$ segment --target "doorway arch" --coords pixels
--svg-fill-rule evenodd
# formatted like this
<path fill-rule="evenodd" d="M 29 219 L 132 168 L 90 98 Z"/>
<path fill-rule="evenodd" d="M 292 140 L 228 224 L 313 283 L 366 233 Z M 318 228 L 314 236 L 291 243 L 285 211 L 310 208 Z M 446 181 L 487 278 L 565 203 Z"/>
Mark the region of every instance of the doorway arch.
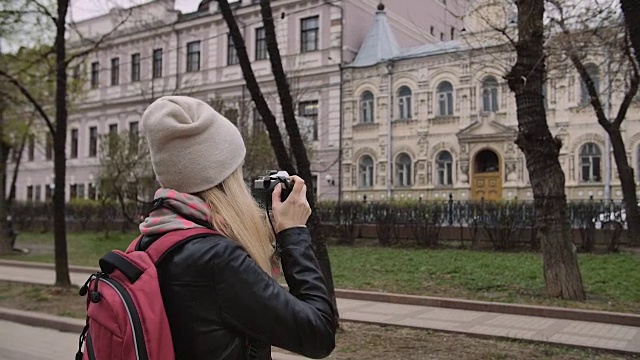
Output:
<path fill-rule="evenodd" d="M 499 156 L 492 149 L 483 149 L 476 154 L 473 159 L 472 186 L 471 192 L 472 194 L 472 200 L 478 201 L 482 199 L 489 201 L 494 201 L 502 199 L 502 168 Z"/>

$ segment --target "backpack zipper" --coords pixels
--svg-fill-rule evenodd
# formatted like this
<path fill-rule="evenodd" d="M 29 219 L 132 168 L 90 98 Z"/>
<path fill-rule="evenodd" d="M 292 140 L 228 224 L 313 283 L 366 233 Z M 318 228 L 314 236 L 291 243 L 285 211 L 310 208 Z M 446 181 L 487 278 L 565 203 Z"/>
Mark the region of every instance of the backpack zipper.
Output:
<path fill-rule="evenodd" d="M 136 352 L 136 360 L 148 360 L 148 354 L 145 343 L 144 338 L 143 330 L 140 318 L 133 301 L 127 290 L 119 283 L 103 275 L 97 279 L 107 284 L 114 289 L 124 303 L 133 331 L 134 341 Z"/>

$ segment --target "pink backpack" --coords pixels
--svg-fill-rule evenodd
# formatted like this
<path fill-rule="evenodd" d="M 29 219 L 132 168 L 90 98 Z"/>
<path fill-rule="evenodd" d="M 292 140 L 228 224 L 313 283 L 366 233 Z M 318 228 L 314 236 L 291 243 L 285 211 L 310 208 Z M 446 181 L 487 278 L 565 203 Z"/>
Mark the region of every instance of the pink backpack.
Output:
<path fill-rule="evenodd" d="M 134 240 L 125 252 L 118 250 L 111 251 L 99 260 L 101 271 L 91 276 L 80 290 L 81 297 L 87 295 L 87 321 L 79 340 L 79 347 L 75 360 L 171 360 L 175 358 L 171 334 L 161 295 L 156 265 L 170 250 L 187 241 L 206 235 L 214 235 L 219 233 L 207 228 L 194 228 L 186 230 L 178 230 L 169 232 L 152 243 L 146 251 L 135 251 L 141 237 Z M 83 355 L 82 348 L 83 342 L 85 346 Z"/>

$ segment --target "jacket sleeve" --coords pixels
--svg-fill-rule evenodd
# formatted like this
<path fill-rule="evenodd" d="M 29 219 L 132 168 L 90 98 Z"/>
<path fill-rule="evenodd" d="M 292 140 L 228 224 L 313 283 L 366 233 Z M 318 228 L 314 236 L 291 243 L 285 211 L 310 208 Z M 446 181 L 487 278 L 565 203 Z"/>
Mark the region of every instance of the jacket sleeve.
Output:
<path fill-rule="evenodd" d="M 223 254 L 215 261 L 214 279 L 221 312 L 224 320 L 237 329 L 268 344 L 312 358 L 322 358 L 327 356 L 334 350 L 336 325 L 334 319 L 334 309 L 327 293 L 325 282 L 311 248 L 310 237 L 307 228 L 291 228 L 278 233 L 277 239 L 281 252 L 283 272 L 289 287 L 289 292 L 261 269 L 236 242 L 227 240 L 222 247 Z"/>

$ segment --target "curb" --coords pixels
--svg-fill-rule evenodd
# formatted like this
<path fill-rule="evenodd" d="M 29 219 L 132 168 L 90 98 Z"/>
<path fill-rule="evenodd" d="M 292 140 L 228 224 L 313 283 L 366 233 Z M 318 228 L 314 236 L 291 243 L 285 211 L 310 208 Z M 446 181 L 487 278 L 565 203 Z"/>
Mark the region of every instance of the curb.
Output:
<path fill-rule="evenodd" d="M 55 270 L 54 264 L 46 263 L 30 262 L 10 260 L 6 260 L 0 259 L 0 266 L 8 266 L 26 268 L 36 269 Z M 98 268 L 88 267 L 83 266 L 69 265 L 69 271 L 72 272 L 92 274 L 98 271 Z"/>
<path fill-rule="evenodd" d="M 502 303 L 421 296 L 351 290 L 335 289 L 337 299 L 345 299 L 402 304 L 475 311 L 540 317 L 569 320 L 585 321 L 627 326 L 640 327 L 640 315 L 591 310 L 586 310 L 566 308 Z"/>
<path fill-rule="evenodd" d="M 334 289 L 337 299 L 345 299 L 402 304 L 464 310 L 520 315 L 593 322 L 618 325 L 640 327 L 640 315 L 628 313 L 621 313 L 602 311 L 531 305 L 514 304 L 493 302 L 411 295 L 343 289 Z M 53 264 L 7 260 L 0 260 L 0 265 L 28 268 L 54 270 Z M 78 266 L 69 266 L 70 271 L 89 274 L 95 273 L 97 268 Z"/>
<path fill-rule="evenodd" d="M 58 316 L 43 313 L 5 308 L 0 307 L 0 320 L 9 321 L 31 326 L 40 327 L 59 330 L 60 331 L 80 334 L 84 328 L 85 322 L 84 320 Z"/>

